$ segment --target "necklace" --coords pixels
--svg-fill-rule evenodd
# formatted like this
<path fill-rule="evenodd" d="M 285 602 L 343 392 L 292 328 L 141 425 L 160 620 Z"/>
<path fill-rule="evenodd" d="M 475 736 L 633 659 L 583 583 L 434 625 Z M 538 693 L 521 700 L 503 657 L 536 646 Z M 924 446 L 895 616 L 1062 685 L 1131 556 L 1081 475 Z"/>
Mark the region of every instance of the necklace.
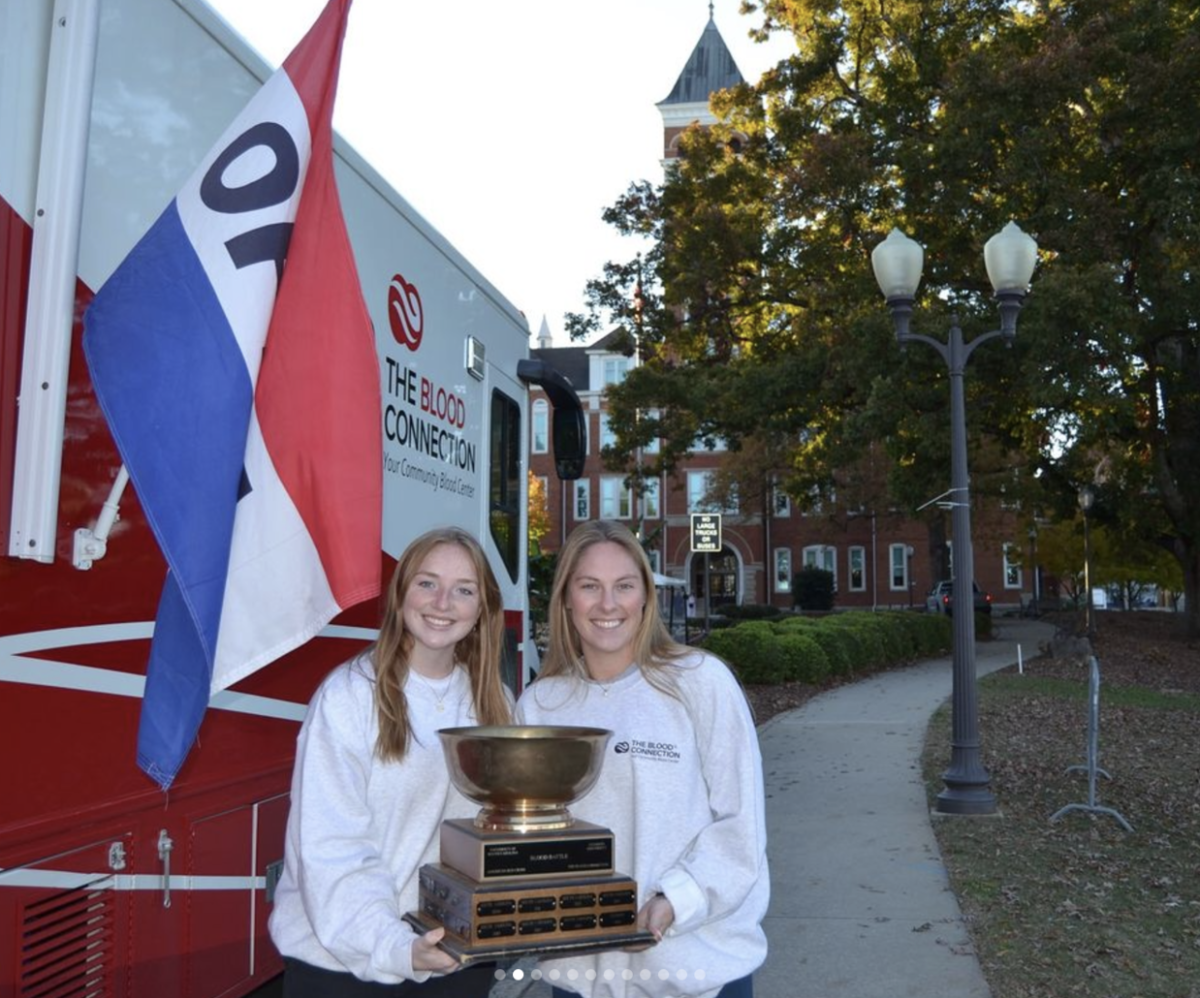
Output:
<path fill-rule="evenodd" d="M 414 669 L 410 669 L 411 675 L 418 679 L 433 695 L 435 702 L 435 709 L 439 714 L 445 711 L 445 700 L 454 682 L 454 670 L 452 670 L 440 687 L 434 685 L 430 680 Z"/>

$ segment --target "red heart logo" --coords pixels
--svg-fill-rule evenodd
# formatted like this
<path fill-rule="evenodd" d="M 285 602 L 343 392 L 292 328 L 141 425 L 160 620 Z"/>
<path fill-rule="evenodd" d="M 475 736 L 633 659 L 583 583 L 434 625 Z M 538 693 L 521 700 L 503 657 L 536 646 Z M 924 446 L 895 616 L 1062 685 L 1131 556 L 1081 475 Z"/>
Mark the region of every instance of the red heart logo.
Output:
<path fill-rule="evenodd" d="M 388 313 L 391 330 L 396 341 L 412 351 L 416 351 L 420 345 L 423 333 L 423 309 L 420 296 L 415 286 L 405 281 L 402 275 L 397 274 L 392 279 L 388 293 Z"/>

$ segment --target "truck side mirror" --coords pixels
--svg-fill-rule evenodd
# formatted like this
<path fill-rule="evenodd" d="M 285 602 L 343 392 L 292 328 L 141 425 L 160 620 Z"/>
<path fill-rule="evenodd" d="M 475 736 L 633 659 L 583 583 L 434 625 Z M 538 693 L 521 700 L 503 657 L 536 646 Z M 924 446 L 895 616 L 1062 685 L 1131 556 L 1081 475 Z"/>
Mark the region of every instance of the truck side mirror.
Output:
<path fill-rule="evenodd" d="M 552 429 L 552 445 L 557 476 L 562 480 L 569 481 L 582 477 L 587 454 L 586 417 L 577 394 L 569 379 L 540 359 L 528 358 L 518 361 L 518 377 L 529 384 L 536 384 L 545 391 L 553 408 Z"/>
<path fill-rule="evenodd" d="M 582 477 L 587 454 L 585 416 L 581 408 L 565 408 L 555 407 L 553 411 L 552 430 L 552 445 L 557 476 L 564 481 L 576 480 Z"/>

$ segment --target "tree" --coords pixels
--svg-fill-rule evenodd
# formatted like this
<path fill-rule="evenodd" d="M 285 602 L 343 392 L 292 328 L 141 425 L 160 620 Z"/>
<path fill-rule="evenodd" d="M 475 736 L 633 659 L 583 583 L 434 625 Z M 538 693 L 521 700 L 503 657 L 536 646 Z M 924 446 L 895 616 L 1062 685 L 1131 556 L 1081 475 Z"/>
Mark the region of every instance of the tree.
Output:
<path fill-rule="evenodd" d="M 1183 574 L 1189 630 L 1200 634 L 1200 414 L 1200 161 L 1200 14 L 1185 0 L 973 0 L 969 2 L 768 0 L 742 6 L 763 16 L 761 32 L 790 31 L 798 52 L 761 79 L 713 99 L 726 124 L 684 136 L 685 157 L 658 187 L 638 182 L 605 216 L 622 231 L 654 240 L 644 259 L 609 266 L 588 288 L 588 312 L 569 321 L 576 336 L 595 332 L 606 319 L 636 332 L 642 364 L 610 397 L 618 467 L 651 435 L 664 440 L 655 470 L 670 470 L 698 439 L 721 435 L 734 453 L 748 436 L 785 442 L 780 467 L 784 485 L 800 505 L 834 485 L 847 502 L 873 506 L 885 497 L 854 495 L 837 480 L 873 452 L 887 457 L 886 499 L 908 510 L 943 490 L 948 476 L 948 394 L 944 364 L 928 350 L 899 355 L 867 261 L 870 250 L 894 224 L 926 245 L 925 281 L 913 324 L 937 336 L 957 313 L 968 337 L 997 324 L 981 262 L 982 242 L 1014 217 L 1040 240 L 1041 262 L 1013 350 L 981 349 L 966 380 L 974 489 L 1068 516 L 1079 484 L 1103 480 L 1111 516 L 1171 551 Z"/>
<path fill-rule="evenodd" d="M 528 472 L 528 487 L 527 512 L 529 552 L 532 555 L 540 551 L 540 541 L 551 530 L 551 525 L 546 488 L 542 479 Z"/>

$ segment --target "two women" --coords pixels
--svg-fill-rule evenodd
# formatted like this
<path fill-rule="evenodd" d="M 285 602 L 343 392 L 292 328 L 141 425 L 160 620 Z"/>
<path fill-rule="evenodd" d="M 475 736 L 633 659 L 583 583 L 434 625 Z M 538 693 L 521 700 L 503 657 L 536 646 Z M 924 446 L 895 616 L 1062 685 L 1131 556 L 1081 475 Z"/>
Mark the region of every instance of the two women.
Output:
<path fill-rule="evenodd" d="M 284 998 L 355 998 L 359 996 L 485 996 L 495 979 L 490 965 L 460 970 L 458 962 L 438 947 L 442 928 L 420 935 L 402 917 L 418 908 L 418 871 L 423 864 L 438 862 L 440 825 L 445 817 L 472 817 L 478 808 L 451 787 L 437 730 L 448 727 L 511 722 L 511 698 L 501 683 L 499 666 L 503 623 L 500 591 L 478 542 L 459 528 L 448 528 L 421 535 L 402 555 L 390 583 L 380 635 L 370 650 L 332 671 L 315 694 L 299 737 L 286 839 L 285 865 L 269 924 L 271 937 L 285 959 Z"/>
<path fill-rule="evenodd" d="M 751 998 L 751 974 L 765 960 L 766 940 L 761 925 L 769 899 L 762 766 L 754 724 L 744 695 L 727 665 L 712 656 L 672 641 L 662 624 L 655 600 L 652 570 L 643 550 L 627 527 L 597 520 L 575 528 L 560 554 L 550 605 L 551 638 L 540 676 L 518 701 L 518 718 L 528 724 L 597 726 L 614 731 L 596 786 L 570 809 L 575 816 L 614 831 L 617 869 L 635 878 L 642 893 L 638 923 L 660 942 L 639 952 L 614 951 L 543 961 L 541 967 L 558 997 L 576 993 L 595 998 L 694 996 L 698 998 Z"/>

